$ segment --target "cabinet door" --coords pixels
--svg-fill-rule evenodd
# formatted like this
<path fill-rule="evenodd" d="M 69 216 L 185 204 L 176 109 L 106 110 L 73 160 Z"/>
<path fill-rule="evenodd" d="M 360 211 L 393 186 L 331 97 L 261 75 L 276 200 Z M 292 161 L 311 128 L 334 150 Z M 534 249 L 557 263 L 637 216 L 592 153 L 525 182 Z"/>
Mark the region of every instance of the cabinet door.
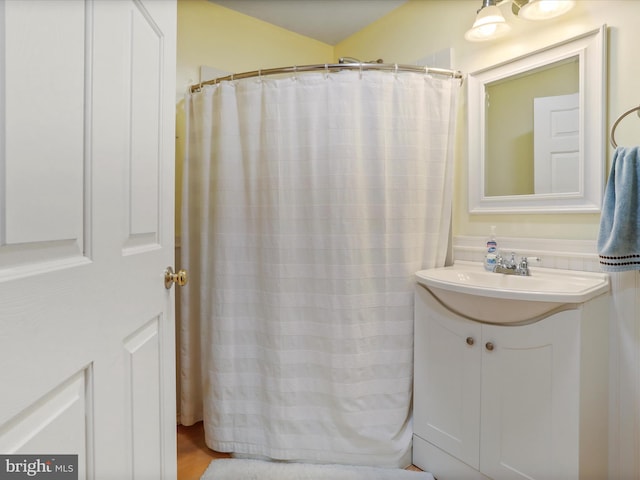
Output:
<path fill-rule="evenodd" d="M 479 465 L 480 388 L 481 325 L 458 318 L 439 305 L 425 288 L 416 285 L 415 341 L 414 433 L 471 466 L 477 469 Z"/>
<path fill-rule="evenodd" d="M 483 326 L 481 441 L 480 470 L 490 477 L 498 479 L 577 479 L 578 452 L 579 368 L 579 318 L 576 310 L 559 313 L 532 325 L 512 327 Z"/>

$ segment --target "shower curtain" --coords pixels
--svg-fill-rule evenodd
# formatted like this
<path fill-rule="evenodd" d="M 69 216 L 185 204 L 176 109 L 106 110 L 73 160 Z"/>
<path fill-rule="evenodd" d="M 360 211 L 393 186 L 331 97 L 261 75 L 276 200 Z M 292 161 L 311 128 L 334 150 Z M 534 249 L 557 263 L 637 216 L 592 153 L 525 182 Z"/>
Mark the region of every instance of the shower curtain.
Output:
<path fill-rule="evenodd" d="M 188 144 L 183 174 L 182 225 L 182 267 L 188 269 L 191 279 L 181 293 L 180 406 L 181 423 L 189 425 L 203 419 L 207 445 L 214 450 L 284 460 L 398 467 L 410 464 L 413 342 L 413 275 L 417 270 L 444 265 L 451 217 L 452 133 L 459 80 L 408 72 L 340 71 L 245 79 L 206 87 L 186 97 Z"/>

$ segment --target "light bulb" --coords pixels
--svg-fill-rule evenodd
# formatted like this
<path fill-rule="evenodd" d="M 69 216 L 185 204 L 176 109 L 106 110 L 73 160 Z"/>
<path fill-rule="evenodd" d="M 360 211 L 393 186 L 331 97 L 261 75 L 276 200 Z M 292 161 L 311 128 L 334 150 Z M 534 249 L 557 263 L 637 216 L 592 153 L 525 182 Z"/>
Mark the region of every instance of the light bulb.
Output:
<path fill-rule="evenodd" d="M 575 2 L 572 0 L 530 0 L 527 4 L 523 6 L 518 13 L 518 16 L 530 20 L 543 20 L 559 16 L 569 11 L 573 7 Z"/>
<path fill-rule="evenodd" d="M 507 33 L 511 28 L 506 22 L 499 8 L 495 5 L 485 7 L 480 10 L 472 27 L 465 34 L 465 38 L 470 41 L 483 41 L 495 39 Z"/>

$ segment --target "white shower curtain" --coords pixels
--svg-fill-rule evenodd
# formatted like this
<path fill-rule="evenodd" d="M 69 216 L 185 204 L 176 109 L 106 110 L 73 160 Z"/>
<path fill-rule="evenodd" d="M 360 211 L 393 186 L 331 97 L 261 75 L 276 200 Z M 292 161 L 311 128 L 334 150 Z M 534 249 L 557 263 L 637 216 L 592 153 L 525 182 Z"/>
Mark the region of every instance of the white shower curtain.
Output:
<path fill-rule="evenodd" d="M 413 342 L 413 274 L 420 269 L 444 265 L 451 215 L 452 133 L 459 80 L 413 73 L 343 71 L 338 73 L 307 73 L 284 77 L 254 78 L 208 86 L 187 98 L 188 146 L 184 169 L 182 224 L 182 266 L 190 272 L 189 284 L 183 289 L 180 308 L 181 423 L 189 425 L 203 419 L 207 445 L 214 450 L 286 460 L 402 467 L 410 463 Z"/>

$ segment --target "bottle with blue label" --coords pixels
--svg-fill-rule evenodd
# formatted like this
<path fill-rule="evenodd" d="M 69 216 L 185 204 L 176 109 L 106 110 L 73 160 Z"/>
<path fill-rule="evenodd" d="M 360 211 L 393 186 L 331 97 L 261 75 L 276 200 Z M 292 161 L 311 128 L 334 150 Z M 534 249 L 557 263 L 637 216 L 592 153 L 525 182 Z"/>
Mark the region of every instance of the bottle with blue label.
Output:
<path fill-rule="evenodd" d="M 493 271 L 496 266 L 499 252 L 498 251 L 498 246 L 495 233 L 496 227 L 491 225 L 491 234 L 486 244 L 487 252 L 485 256 L 484 266 L 487 271 Z"/>

